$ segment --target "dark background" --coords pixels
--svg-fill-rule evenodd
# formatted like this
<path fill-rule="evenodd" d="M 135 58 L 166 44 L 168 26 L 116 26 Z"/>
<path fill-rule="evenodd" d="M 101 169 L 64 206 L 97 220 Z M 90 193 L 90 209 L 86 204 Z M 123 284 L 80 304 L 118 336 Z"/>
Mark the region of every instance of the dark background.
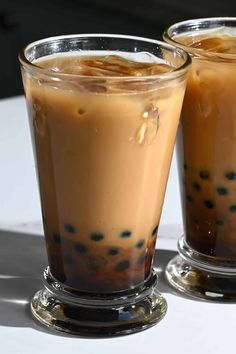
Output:
<path fill-rule="evenodd" d="M 38 1 L 28 0 L 0 0 L 0 43 L 1 47 L 0 64 L 0 97 L 7 97 L 17 95 L 23 93 L 17 56 L 20 49 L 25 45 L 32 41 L 45 37 L 55 35 L 75 33 L 91 33 L 95 32 L 106 33 L 119 33 L 128 34 L 160 39 L 163 29 L 172 23 L 183 20 L 193 18 L 217 16 L 236 16 L 236 1 L 222 0 L 200 0 L 196 1 L 186 0 L 85 0 L 42 0 Z"/>

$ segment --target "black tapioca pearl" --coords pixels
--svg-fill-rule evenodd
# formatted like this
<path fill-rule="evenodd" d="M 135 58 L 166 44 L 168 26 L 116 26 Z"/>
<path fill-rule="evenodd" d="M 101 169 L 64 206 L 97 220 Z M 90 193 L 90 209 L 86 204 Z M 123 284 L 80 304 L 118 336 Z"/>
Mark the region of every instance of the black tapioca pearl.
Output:
<path fill-rule="evenodd" d="M 75 227 L 73 225 L 69 224 L 65 224 L 64 226 L 65 230 L 69 233 L 75 233 L 76 231 Z"/>
<path fill-rule="evenodd" d="M 75 250 L 80 253 L 86 253 L 87 251 L 87 247 L 83 244 L 79 242 L 75 244 Z"/>
<path fill-rule="evenodd" d="M 216 225 L 220 226 L 224 225 L 225 221 L 223 218 L 219 218 L 217 219 L 216 220 Z"/>
<path fill-rule="evenodd" d="M 92 235 L 91 233 L 90 239 L 93 241 L 98 242 L 104 239 L 104 235 L 101 233 L 93 233 Z"/>
<path fill-rule="evenodd" d="M 213 201 L 209 200 L 205 200 L 204 203 L 205 206 L 210 209 L 214 208 L 215 205 Z"/>
<path fill-rule="evenodd" d="M 188 195 L 186 195 L 186 200 L 190 203 L 194 202 L 193 201 L 193 200 L 192 196 Z"/>
<path fill-rule="evenodd" d="M 89 257 L 87 261 L 87 265 L 88 269 L 92 270 L 90 271 L 94 271 L 96 272 L 102 269 L 103 266 L 107 263 L 105 259 L 105 258 L 99 256 L 97 257 Z"/>
<path fill-rule="evenodd" d="M 187 170 L 188 168 L 188 166 L 186 162 L 185 162 L 183 166 L 184 170 Z"/>
<path fill-rule="evenodd" d="M 61 242 L 61 236 L 59 234 L 55 233 L 54 235 L 53 233 L 53 238 L 55 243 L 60 244 Z"/>
<path fill-rule="evenodd" d="M 90 261 L 90 264 L 88 266 L 89 269 L 93 271 L 99 271 L 100 269 L 100 268 L 99 264 L 93 261 Z"/>
<path fill-rule="evenodd" d="M 200 184 L 194 181 L 192 185 L 193 187 L 196 191 L 200 191 L 201 189 L 201 188 Z"/>
<path fill-rule="evenodd" d="M 227 188 L 223 187 L 217 187 L 216 189 L 218 194 L 221 195 L 227 195 L 228 193 L 228 192 Z"/>
<path fill-rule="evenodd" d="M 234 205 L 230 205 L 229 210 L 232 212 L 236 212 L 236 204 L 232 204 Z"/>
<path fill-rule="evenodd" d="M 116 271 L 118 272 L 122 272 L 129 268 L 130 264 L 131 263 L 127 260 L 126 260 L 119 262 L 116 266 Z"/>
<path fill-rule="evenodd" d="M 226 173 L 225 176 L 228 180 L 235 180 L 236 178 L 236 173 L 234 171 L 230 171 Z"/>
<path fill-rule="evenodd" d="M 206 170 L 201 170 L 199 173 L 200 178 L 204 180 L 206 180 L 210 178 L 210 173 Z"/>
<path fill-rule="evenodd" d="M 145 242 L 146 241 L 142 239 L 138 241 L 135 246 L 136 248 L 140 249 L 144 246 Z"/>
<path fill-rule="evenodd" d="M 119 249 L 115 247 L 112 247 L 108 249 L 107 254 L 111 256 L 114 256 L 118 254 L 119 253 Z"/>
<path fill-rule="evenodd" d="M 124 238 L 129 237 L 131 236 L 132 232 L 129 230 L 124 230 L 121 234 L 120 236 Z"/>
<path fill-rule="evenodd" d="M 154 228 L 152 232 L 152 236 L 156 236 L 158 228 L 159 225 L 157 224 Z"/>

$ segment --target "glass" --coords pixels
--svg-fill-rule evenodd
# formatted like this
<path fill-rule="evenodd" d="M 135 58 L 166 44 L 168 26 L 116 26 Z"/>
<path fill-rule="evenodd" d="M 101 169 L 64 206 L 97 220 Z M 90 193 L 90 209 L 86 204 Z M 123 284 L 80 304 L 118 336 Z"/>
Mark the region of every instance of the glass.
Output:
<path fill-rule="evenodd" d="M 29 44 L 20 54 L 22 73 L 39 181 L 43 219 L 49 265 L 45 270 L 43 278 L 44 289 L 37 292 L 31 303 L 32 312 L 39 321 L 58 330 L 86 335 L 115 335 L 126 334 L 142 330 L 158 322 L 166 313 L 166 301 L 157 291 L 157 276 L 152 267 L 157 231 L 186 82 L 187 69 L 191 58 L 182 50 L 161 42 L 137 37 L 110 35 L 73 35 L 49 38 Z M 172 66 L 168 72 L 148 73 L 153 63 Z M 132 69 L 131 63 L 117 58 L 117 54 L 136 63 Z M 138 64 L 148 71 L 140 76 Z M 55 60 L 43 65 L 42 58 Z M 64 67 L 60 68 L 60 59 L 66 60 Z M 106 68 L 102 65 L 101 58 L 106 61 Z"/>
<path fill-rule="evenodd" d="M 181 122 L 177 140 L 178 148 L 178 163 L 182 202 L 182 207 L 185 231 L 178 243 L 179 256 L 170 261 L 166 270 L 167 278 L 174 287 L 190 295 L 210 300 L 223 301 L 236 301 L 236 163 L 235 159 L 236 149 L 236 102 L 235 98 L 236 84 L 236 18 L 207 18 L 186 21 L 172 25 L 164 33 L 165 40 L 186 50 L 191 55 L 192 64 L 187 83 L 186 93 L 183 106 Z"/>

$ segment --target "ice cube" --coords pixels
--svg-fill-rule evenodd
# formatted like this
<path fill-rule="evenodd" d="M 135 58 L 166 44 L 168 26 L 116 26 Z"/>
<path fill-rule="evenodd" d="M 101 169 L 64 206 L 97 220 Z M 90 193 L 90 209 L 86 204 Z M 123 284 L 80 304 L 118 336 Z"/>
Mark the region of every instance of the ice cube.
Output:
<path fill-rule="evenodd" d="M 231 54 L 236 54 L 236 37 L 228 36 L 230 35 L 222 35 L 224 36 L 216 37 L 212 37 L 204 39 L 202 39 L 192 43 L 192 47 L 198 48 L 206 50 L 210 52 L 224 53 Z"/>
<path fill-rule="evenodd" d="M 154 139 L 157 133 L 159 126 L 159 119 L 160 119 L 159 115 L 159 111 L 158 107 L 156 107 L 154 103 L 150 102 L 145 106 L 145 107 L 144 111 L 142 115 L 142 121 L 141 125 L 137 130 L 135 134 L 135 140 L 141 145 L 146 144 L 150 144 Z"/>
<path fill-rule="evenodd" d="M 93 75 L 104 76 L 142 76 L 158 74 L 164 73 L 172 70 L 170 66 L 166 64 L 141 62 L 138 62 L 126 59 L 116 55 L 107 55 L 109 56 L 93 57 L 81 57 L 79 61 L 79 69 L 80 73 L 84 72 L 84 75 L 88 75 L 93 76 Z"/>
<path fill-rule="evenodd" d="M 211 106 L 211 102 L 207 94 L 202 93 L 199 100 L 199 108 L 202 115 L 206 118 L 210 115 L 212 110 Z"/>
<path fill-rule="evenodd" d="M 63 57 L 63 56 L 50 59 L 42 63 L 42 66 L 51 70 L 57 73 L 69 74 L 76 75 L 71 77 L 68 81 L 64 80 L 52 81 L 54 82 L 49 84 L 59 89 L 60 87 L 68 89 L 78 88 L 85 92 L 89 91 L 92 92 L 103 93 L 107 92 L 110 93 L 134 91 L 146 91 L 154 88 L 155 82 L 151 83 L 145 80 L 141 83 L 140 77 L 166 73 L 173 70 L 172 67 L 162 62 L 154 61 L 154 57 L 145 53 L 132 53 L 132 54 L 135 59 L 139 58 L 141 61 L 141 54 L 142 54 L 142 60 L 147 60 L 147 62 L 131 60 L 118 55 L 90 56 L 82 55 Z M 129 78 L 126 80 L 117 80 L 112 78 L 118 77 L 122 78 L 124 76 Z M 127 57 L 131 56 L 131 52 L 127 53 Z M 134 82 L 134 77 L 137 78 L 137 82 Z M 84 76 L 83 78 L 77 76 L 79 75 Z M 132 76 L 132 80 L 128 79 Z"/>

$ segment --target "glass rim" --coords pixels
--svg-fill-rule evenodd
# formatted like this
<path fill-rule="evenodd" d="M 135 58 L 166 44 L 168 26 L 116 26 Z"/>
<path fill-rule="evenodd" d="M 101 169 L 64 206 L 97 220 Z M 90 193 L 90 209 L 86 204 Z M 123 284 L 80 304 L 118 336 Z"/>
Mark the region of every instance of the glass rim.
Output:
<path fill-rule="evenodd" d="M 193 26 L 192 29 L 193 30 L 189 29 L 188 33 L 196 33 L 196 24 L 213 23 L 215 22 L 217 24 L 219 21 L 219 25 L 213 28 L 207 27 L 202 28 L 202 32 L 218 28 L 227 27 L 226 22 L 230 23 L 235 22 L 235 29 L 236 27 L 236 17 L 208 17 L 204 18 L 198 18 L 181 21 L 173 24 L 165 28 L 162 36 L 165 41 L 170 44 L 179 47 L 190 54 L 196 57 L 201 57 L 210 58 L 211 60 L 215 58 L 215 62 L 220 60 L 223 61 L 231 60 L 236 61 L 236 54 L 228 53 L 221 53 L 212 51 L 210 52 L 204 49 L 192 47 L 181 43 L 176 40 L 170 35 L 170 31 L 179 27 L 185 25 Z M 220 21 L 225 23 L 225 24 L 220 25 Z M 228 27 L 233 27 L 232 25 Z M 199 29 L 202 27 L 197 27 Z"/>
<path fill-rule="evenodd" d="M 44 38 L 30 43 L 21 49 L 18 56 L 19 61 L 22 66 L 32 71 L 37 71 L 37 72 L 47 76 L 63 79 L 67 78 L 76 79 L 74 78 L 91 79 L 111 79 L 116 81 L 120 80 L 131 80 L 140 81 L 154 79 L 167 79 L 175 77 L 185 72 L 191 63 L 191 58 L 187 52 L 181 48 L 165 42 L 144 37 L 120 34 L 86 33 L 84 34 L 72 34 L 53 36 Z M 151 75 L 139 76 L 130 76 L 126 75 L 122 76 L 110 76 L 108 75 L 104 76 L 92 75 L 94 76 L 86 75 L 76 74 L 57 72 L 42 67 L 28 60 L 26 55 L 26 51 L 31 48 L 38 45 L 56 40 L 79 38 L 112 38 L 133 40 L 137 40 L 143 42 L 147 42 L 155 44 L 163 48 L 171 51 L 180 55 L 183 59 L 183 64 L 171 71 L 164 73 Z"/>

